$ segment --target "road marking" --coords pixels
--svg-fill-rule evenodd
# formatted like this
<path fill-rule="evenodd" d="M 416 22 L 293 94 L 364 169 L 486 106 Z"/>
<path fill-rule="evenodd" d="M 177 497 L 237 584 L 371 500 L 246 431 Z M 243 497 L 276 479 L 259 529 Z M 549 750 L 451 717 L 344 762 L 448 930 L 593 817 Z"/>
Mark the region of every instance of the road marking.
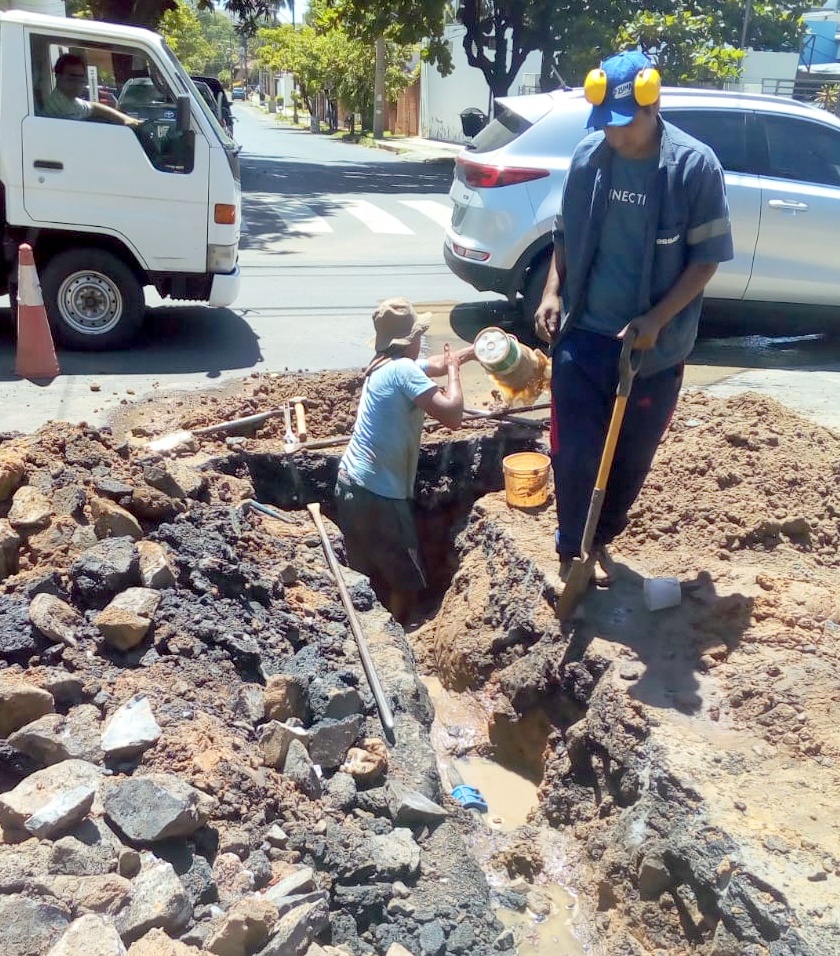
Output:
<path fill-rule="evenodd" d="M 281 207 L 280 214 L 290 232 L 312 234 L 319 234 L 332 233 L 333 229 L 327 220 L 316 212 L 313 208 L 302 202 L 294 200 L 287 200 Z"/>
<path fill-rule="evenodd" d="M 451 205 L 446 205 L 440 202 L 433 200 L 399 200 L 401 204 L 411 208 L 434 221 L 444 228 L 450 224 L 452 212 Z"/>
<path fill-rule="evenodd" d="M 398 235 L 413 235 L 413 231 L 396 217 L 384 211 L 374 204 L 364 200 L 340 198 L 338 201 L 343 208 L 374 233 Z"/>

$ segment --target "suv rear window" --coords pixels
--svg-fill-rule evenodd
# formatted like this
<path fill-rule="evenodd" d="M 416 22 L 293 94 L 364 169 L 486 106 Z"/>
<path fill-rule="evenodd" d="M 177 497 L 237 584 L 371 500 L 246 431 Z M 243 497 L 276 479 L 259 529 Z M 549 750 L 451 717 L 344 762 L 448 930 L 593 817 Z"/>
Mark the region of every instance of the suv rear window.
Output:
<path fill-rule="evenodd" d="M 507 145 L 524 133 L 532 124 L 522 116 L 508 108 L 500 106 L 495 118 L 476 135 L 468 147 L 470 152 L 479 153 L 488 152 L 499 149 Z"/>
<path fill-rule="evenodd" d="M 748 168 L 746 125 L 747 113 L 734 110 L 674 110 L 666 109 L 661 112 L 664 119 L 680 128 L 691 136 L 711 147 L 724 169 L 733 172 L 757 172 Z"/>

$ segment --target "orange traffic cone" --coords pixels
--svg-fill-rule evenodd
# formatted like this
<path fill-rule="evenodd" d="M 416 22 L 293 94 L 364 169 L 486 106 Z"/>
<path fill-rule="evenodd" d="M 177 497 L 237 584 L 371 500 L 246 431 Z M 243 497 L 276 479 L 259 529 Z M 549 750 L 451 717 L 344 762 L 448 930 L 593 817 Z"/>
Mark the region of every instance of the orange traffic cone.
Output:
<path fill-rule="evenodd" d="M 15 371 L 18 376 L 29 379 L 51 379 L 61 374 L 35 265 L 32 247 L 28 243 L 19 246 L 19 262 L 17 312 L 17 346 Z"/>

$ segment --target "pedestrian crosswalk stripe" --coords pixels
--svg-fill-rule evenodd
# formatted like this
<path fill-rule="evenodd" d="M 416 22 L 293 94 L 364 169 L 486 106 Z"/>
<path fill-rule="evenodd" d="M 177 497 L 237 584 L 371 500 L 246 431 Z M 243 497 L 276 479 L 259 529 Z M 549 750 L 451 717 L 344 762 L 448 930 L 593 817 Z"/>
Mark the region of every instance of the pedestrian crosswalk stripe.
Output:
<path fill-rule="evenodd" d="M 443 227 L 447 227 L 451 220 L 452 211 L 451 206 L 434 200 L 400 200 L 400 203 L 414 210 L 431 219 Z"/>
<path fill-rule="evenodd" d="M 291 200 L 283 204 L 282 211 L 282 218 L 285 222 L 289 231 L 294 233 L 321 234 L 334 232 L 332 227 L 326 219 L 305 203 L 299 201 Z"/>
<path fill-rule="evenodd" d="M 341 198 L 340 202 L 345 211 L 352 215 L 360 221 L 374 233 L 398 235 L 412 235 L 413 231 L 396 217 L 384 211 L 374 204 L 365 200 Z"/>

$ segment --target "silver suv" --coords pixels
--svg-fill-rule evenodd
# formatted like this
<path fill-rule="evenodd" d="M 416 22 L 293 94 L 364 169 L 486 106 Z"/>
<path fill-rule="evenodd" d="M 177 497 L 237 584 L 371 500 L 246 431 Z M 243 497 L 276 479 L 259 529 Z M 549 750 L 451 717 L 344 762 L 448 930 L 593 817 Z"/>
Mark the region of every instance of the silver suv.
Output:
<path fill-rule="evenodd" d="M 661 116 L 713 148 L 725 170 L 735 249 L 735 259 L 721 265 L 707 289 L 703 321 L 710 327 L 740 332 L 787 333 L 840 328 L 840 120 L 822 110 L 781 97 L 683 89 L 665 89 L 661 101 Z M 551 248 L 551 231 L 571 153 L 586 133 L 584 125 L 590 108 L 579 90 L 498 99 L 496 117 L 457 158 L 450 195 L 455 207 L 445 238 L 444 255 L 450 270 L 480 291 L 496 291 L 512 300 L 523 295 L 522 321 L 529 328 L 544 285 Z"/>

